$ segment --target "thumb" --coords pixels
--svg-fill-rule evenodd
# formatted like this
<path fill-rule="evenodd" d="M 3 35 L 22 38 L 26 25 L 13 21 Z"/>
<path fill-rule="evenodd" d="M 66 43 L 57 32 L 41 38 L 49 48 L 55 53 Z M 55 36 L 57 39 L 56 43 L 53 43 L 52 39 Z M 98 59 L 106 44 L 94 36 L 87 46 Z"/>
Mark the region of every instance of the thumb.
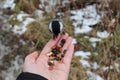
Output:
<path fill-rule="evenodd" d="M 39 55 L 37 51 L 34 52 L 30 54 L 25 58 L 25 62 L 26 62 L 30 61 L 31 63 L 31 61 L 34 62 L 36 61 Z"/>

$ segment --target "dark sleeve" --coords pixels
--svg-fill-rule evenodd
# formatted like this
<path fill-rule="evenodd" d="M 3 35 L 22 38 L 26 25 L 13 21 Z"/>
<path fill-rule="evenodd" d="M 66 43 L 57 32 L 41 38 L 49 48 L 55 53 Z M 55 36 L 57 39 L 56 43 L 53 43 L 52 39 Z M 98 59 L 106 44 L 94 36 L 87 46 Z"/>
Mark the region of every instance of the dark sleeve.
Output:
<path fill-rule="evenodd" d="M 36 74 L 26 72 L 22 72 L 17 78 L 16 80 L 49 80 L 44 77 Z"/>

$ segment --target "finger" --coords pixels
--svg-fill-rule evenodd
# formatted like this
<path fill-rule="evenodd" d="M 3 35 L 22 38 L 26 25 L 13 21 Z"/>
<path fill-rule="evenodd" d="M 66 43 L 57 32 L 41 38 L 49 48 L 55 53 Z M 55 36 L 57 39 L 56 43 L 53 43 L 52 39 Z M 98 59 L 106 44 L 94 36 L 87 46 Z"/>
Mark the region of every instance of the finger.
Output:
<path fill-rule="evenodd" d="M 70 64 L 71 64 L 72 57 L 74 50 L 74 45 L 72 44 L 70 44 L 68 49 L 67 50 L 65 57 L 63 58 L 63 62 L 65 63 L 61 64 L 58 64 L 57 69 L 64 70 L 62 71 L 69 72 L 70 68 Z"/>
<path fill-rule="evenodd" d="M 73 38 L 69 37 L 66 39 L 66 42 L 64 46 L 63 45 L 63 49 L 62 54 L 64 54 L 64 50 L 67 50 L 63 58 L 63 62 L 66 64 L 67 63 L 66 58 L 70 58 L 68 56 L 69 52 L 68 54 L 69 48 L 70 45 L 71 47 L 72 39 Z"/>
<path fill-rule="evenodd" d="M 57 45 L 60 45 L 62 39 L 68 40 L 66 39 L 70 36 L 66 33 L 67 34 L 63 35 L 59 42 L 58 41 Z"/>
<path fill-rule="evenodd" d="M 55 39 L 50 39 L 48 43 L 46 44 L 41 53 L 41 55 L 47 54 L 45 53 L 49 51 L 50 51 L 51 47 L 58 42 L 61 37 L 61 35 L 60 35 L 54 40 Z"/>
<path fill-rule="evenodd" d="M 71 62 L 72 57 L 74 52 L 74 45 L 72 44 L 72 40 L 69 45 L 69 47 L 64 48 L 67 50 L 65 55 L 63 59 L 65 64 L 70 64 Z"/>
<path fill-rule="evenodd" d="M 69 36 L 66 40 L 66 42 L 63 47 L 63 52 L 62 52 L 63 54 L 64 50 L 67 50 L 69 46 L 72 42 L 72 38 L 70 37 Z"/>
<path fill-rule="evenodd" d="M 51 46 L 52 48 L 56 43 L 56 45 L 62 40 L 60 39 L 67 38 L 68 37 L 67 33 L 66 35 L 63 35 L 59 37 L 56 41 L 52 40 L 49 41 L 43 49 L 41 53 L 41 55 L 45 55 L 51 50 Z"/>
<path fill-rule="evenodd" d="M 35 52 L 34 52 L 30 54 L 25 58 L 25 62 L 35 62 L 37 59 L 39 55 L 37 51 Z"/>
<path fill-rule="evenodd" d="M 68 37 L 68 35 L 66 34 L 64 35 L 57 36 L 59 37 L 55 40 L 51 39 L 46 45 L 43 49 L 39 57 L 38 58 L 38 62 L 39 60 L 40 62 L 41 58 L 45 58 L 44 59 L 46 62 L 48 60 L 47 53 L 51 51 L 51 47 L 54 47 L 52 46 L 57 45 L 58 41 L 59 43 L 61 39 L 64 38 Z"/>
<path fill-rule="evenodd" d="M 37 60 L 39 61 L 37 62 L 41 61 L 41 58 L 45 60 L 46 62 L 48 60 L 48 56 L 47 58 L 46 55 L 51 49 L 51 47 L 57 43 L 61 37 L 61 35 L 60 35 L 55 39 L 50 39 L 49 41 L 45 46 L 41 52 Z"/>

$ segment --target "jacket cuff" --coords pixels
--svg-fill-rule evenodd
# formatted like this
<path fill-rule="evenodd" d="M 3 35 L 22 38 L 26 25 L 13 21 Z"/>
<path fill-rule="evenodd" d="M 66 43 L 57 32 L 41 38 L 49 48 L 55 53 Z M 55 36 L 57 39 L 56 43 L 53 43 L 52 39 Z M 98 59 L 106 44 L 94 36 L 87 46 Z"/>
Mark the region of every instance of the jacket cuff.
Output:
<path fill-rule="evenodd" d="M 44 77 L 40 75 L 35 74 L 27 72 L 22 72 L 17 78 L 16 80 L 49 80 Z"/>

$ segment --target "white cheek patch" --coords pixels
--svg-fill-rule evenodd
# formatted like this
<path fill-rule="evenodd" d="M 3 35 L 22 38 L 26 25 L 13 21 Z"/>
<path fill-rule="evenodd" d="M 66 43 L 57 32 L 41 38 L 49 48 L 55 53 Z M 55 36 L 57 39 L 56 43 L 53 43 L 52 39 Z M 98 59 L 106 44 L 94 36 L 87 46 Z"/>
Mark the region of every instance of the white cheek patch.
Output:
<path fill-rule="evenodd" d="M 49 23 L 49 28 L 51 32 L 53 32 L 52 29 L 52 25 L 51 27 L 52 22 Z"/>
<path fill-rule="evenodd" d="M 60 31 L 64 30 L 63 29 L 63 23 L 61 22 L 59 22 L 60 26 Z"/>

